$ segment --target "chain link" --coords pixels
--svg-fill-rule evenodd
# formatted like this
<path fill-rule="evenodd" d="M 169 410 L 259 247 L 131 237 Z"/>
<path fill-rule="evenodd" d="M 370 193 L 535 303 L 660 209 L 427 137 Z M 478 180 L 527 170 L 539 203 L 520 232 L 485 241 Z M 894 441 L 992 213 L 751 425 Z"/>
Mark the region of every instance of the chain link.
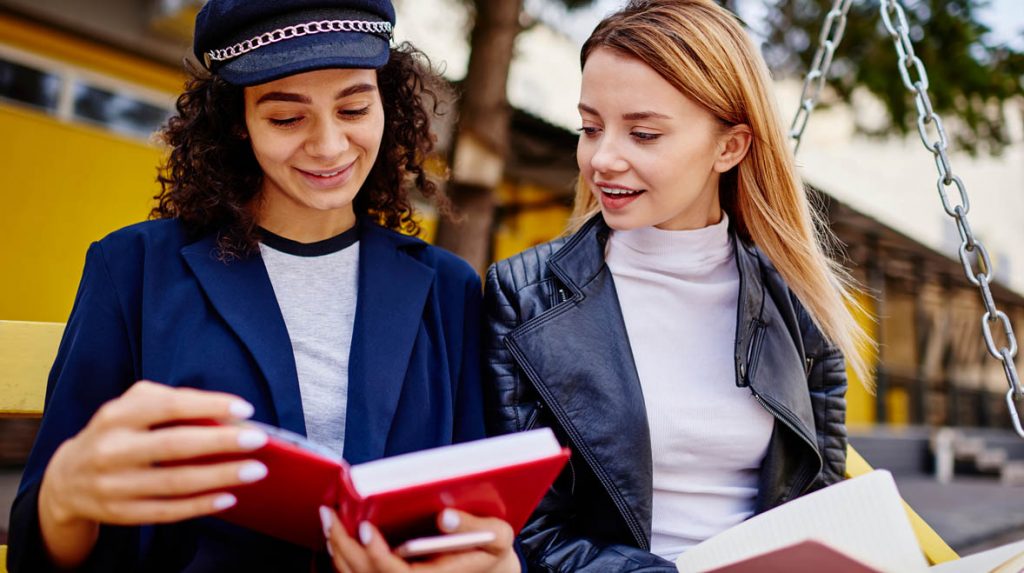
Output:
<path fill-rule="evenodd" d="M 963 180 L 954 174 L 947 154 L 948 139 L 941 120 L 935 113 L 927 91 L 929 86 L 927 74 L 923 64 L 916 55 L 909 35 L 910 29 L 905 12 L 899 0 L 881 0 L 880 10 L 882 20 L 892 39 L 899 58 L 898 63 L 899 72 L 905 87 L 914 95 L 918 118 L 918 129 L 923 145 L 934 155 L 938 174 L 937 187 L 944 210 L 954 220 L 962 241 L 958 253 L 967 279 L 979 288 L 985 309 L 981 319 L 983 336 L 989 353 L 1001 362 L 1009 387 L 1006 400 L 1015 431 L 1023 438 L 1024 433 L 1015 403 L 1024 397 L 1014 360 L 1019 348 L 1009 317 L 997 307 L 990 288 L 992 277 L 991 259 L 983 243 L 973 235 L 967 217 L 970 208 L 969 197 Z M 999 323 L 1009 346 L 996 344 L 991 325 Z M 953 184 L 959 193 L 960 203 L 952 206 L 946 191 Z M 976 270 L 971 259 L 972 253 L 982 269 Z M 929 125 L 934 129 L 934 139 L 929 132 Z M 916 79 L 911 76 L 911 70 L 916 74 Z"/>
<path fill-rule="evenodd" d="M 204 54 L 205 63 L 208 69 L 214 61 L 227 61 L 265 46 L 285 40 L 318 33 L 337 32 L 358 32 L 384 35 L 390 40 L 392 33 L 392 26 L 390 22 L 357 20 L 322 20 L 293 25 L 273 30 L 224 48 L 211 50 Z"/>
<path fill-rule="evenodd" d="M 826 16 L 819 39 L 819 46 L 812 60 L 811 67 L 805 78 L 800 98 L 801 103 L 791 126 L 789 135 L 793 142 L 794 154 L 798 149 L 805 129 L 811 113 L 817 104 L 824 86 L 836 50 L 842 39 L 846 26 L 847 16 L 852 0 L 834 0 L 832 8 Z"/>

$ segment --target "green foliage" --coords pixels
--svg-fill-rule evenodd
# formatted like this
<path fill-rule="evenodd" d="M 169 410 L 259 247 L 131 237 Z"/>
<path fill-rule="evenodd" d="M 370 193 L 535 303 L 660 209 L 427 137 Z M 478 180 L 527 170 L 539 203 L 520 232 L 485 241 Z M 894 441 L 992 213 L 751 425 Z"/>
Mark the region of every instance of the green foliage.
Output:
<path fill-rule="evenodd" d="M 1003 46 L 990 45 L 984 36 L 990 29 L 976 19 L 979 10 L 987 4 L 987 0 L 905 0 L 903 4 L 907 15 L 915 51 L 925 66 L 930 84 L 929 93 L 936 112 L 944 119 L 946 128 L 956 147 L 975 153 L 980 150 L 999 155 L 1008 142 L 1003 103 L 1009 99 L 1024 94 L 1024 54 Z M 858 126 L 862 132 L 879 135 L 916 132 L 917 113 L 912 95 L 902 84 L 895 48 L 882 22 L 877 0 L 855 0 L 850 9 L 846 29 L 832 66 L 829 82 L 843 101 L 849 102 L 856 87 L 866 88 L 883 102 L 889 118 L 882 127 Z M 819 43 L 820 31 L 834 0 L 768 0 L 769 10 L 763 53 L 777 76 L 804 76 Z"/>

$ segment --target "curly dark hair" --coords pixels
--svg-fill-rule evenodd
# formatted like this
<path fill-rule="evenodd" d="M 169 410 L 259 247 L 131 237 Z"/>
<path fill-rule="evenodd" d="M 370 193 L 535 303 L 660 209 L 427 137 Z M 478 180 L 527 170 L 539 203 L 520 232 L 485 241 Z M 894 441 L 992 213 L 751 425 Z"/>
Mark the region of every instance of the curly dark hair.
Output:
<path fill-rule="evenodd" d="M 177 114 L 170 118 L 159 134 L 171 150 L 157 177 L 162 191 L 154 198 L 159 202 L 149 215 L 152 219 L 177 218 L 184 224 L 188 233 L 195 236 L 217 231 L 219 255 L 226 259 L 245 257 L 257 251 L 258 235 L 252 205 L 258 194 L 263 175 L 245 133 L 243 88 L 229 84 L 217 76 L 205 76 L 190 70 L 191 77 L 176 104 Z M 388 63 L 378 71 L 378 86 L 385 116 L 385 125 L 379 154 L 353 205 L 357 216 L 368 216 L 385 227 L 415 235 L 421 230 L 415 219 L 409 184 L 434 203 L 442 216 L 450 214 L 450 203 L 424 169 L 423 162 L 433 149 L 435 139 L 430 129 L 432 118 L 451 97 L 451 87 L 432 69 L 428 57 L 407 43 L 392 49 Z"/>

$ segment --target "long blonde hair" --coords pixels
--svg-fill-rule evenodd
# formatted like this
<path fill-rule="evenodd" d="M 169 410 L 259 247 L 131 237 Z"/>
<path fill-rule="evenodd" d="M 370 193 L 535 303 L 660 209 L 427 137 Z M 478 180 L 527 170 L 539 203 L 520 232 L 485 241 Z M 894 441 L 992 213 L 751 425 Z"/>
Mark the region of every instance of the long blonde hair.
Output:
<path fill-rule="evenodd" d="M 748 125 L 754 137 L 746 157 L 732 170 L 722 176 L 719 190 L 721 203 L 742 239 L 753 242 L 766 254 L 826 337 L 844 352 L 848 362 L 863 382 L 870 380 L 864 352 L 872 343 L 849 309 L 859 307 L 853 295 L 856 289 L 848 274 L 826 254 L 824 246 L 835 244 L 833 235 L 818 220 L 820 215 L 810 206 L 805 188 L 798 177 L 792 152 L 770 92 L 771 85 L 767 65 L 733 15 L 710 0 L 633 0 L 628 6 L 602 20 L 582 48 L 581 65 L 597 48 L 607 48 L 644 62 L 687 97 L 703 106 L 724 125 Z M 601 209 L 582 177 L 577 188 L 570 230 L 575 230 Z"/>

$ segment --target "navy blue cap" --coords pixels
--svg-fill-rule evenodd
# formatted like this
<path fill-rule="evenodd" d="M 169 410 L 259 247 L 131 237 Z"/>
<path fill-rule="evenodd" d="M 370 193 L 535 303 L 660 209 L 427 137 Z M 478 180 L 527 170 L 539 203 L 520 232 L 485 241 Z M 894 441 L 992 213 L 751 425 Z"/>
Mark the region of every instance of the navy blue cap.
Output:
<path fill-rule="evenodd" d="M 235 85 L 246 86 L 260 84 L 298 73 L 327 68 L 355 68 L 378 69 L 388 62 L 391 33 L 395 20 L 395 12 L 390 0 L 209 0 L 196 16 L 193 48 L 196 56 L 210 72 Z"/>

